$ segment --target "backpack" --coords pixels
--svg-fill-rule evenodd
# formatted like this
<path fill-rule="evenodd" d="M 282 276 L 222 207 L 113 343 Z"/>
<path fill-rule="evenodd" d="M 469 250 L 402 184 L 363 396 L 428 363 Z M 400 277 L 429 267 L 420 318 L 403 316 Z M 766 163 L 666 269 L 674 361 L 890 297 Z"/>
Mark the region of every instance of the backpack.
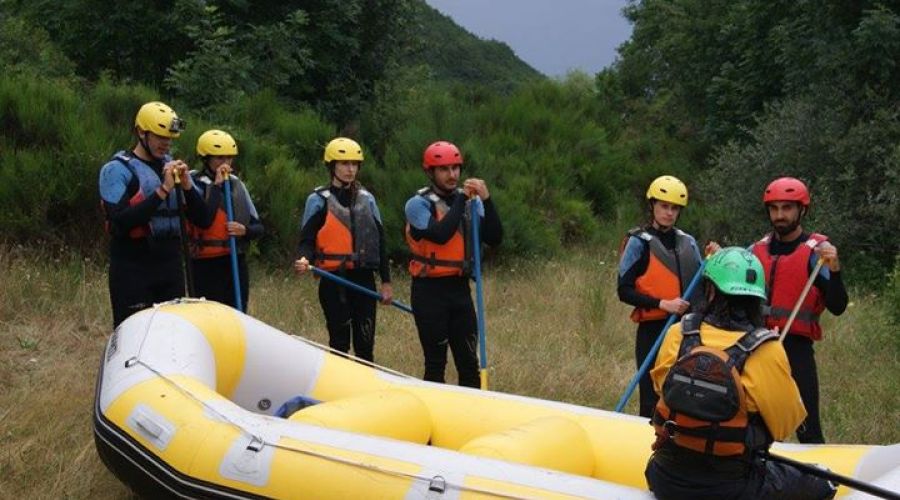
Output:
<path fill-rule="evenodd" d="M 757 448 L 756 438 L 760 433 L 750 429 L 751 425 L 765 425 L 748 414 L 745 392 L 740 377 L 747 359 L 764 342 L 779 338 L 776 332 L 762 328 L 752 329 L 741 336 L 735 344 L 724 350 L 703 345 L 699 333 L 702 315 L 693 313 L 682 318 L 682 339 L 677 360 L 667 374 L 652 420 L 658 439 L 656 446 L 670 439 L 678 446 L 702 453 L 723 456 L 743 455 L 749 448 Z"/>

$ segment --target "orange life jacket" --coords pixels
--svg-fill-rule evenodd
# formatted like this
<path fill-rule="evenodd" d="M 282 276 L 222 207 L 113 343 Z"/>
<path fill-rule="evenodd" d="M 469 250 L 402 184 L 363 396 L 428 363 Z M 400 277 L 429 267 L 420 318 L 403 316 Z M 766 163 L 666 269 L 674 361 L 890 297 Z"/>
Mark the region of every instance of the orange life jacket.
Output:
<path fill-rule="evenodd" d="M 192 245 L 191 252 L 192 258 L 199 259 L 212 258 L 230 254 L 230 244 L 227 229 L 227 215 L 224 204 L 224 187 L 222 197 L 216 211 L 213 222 L 208 228 L 204 229 L 191 224 L 190 229 Z M 247 226 L 251 220 L 248 209 L 248 194 L 244 185 L 237 176 L 230 174 L 233 216 L 235 221 Z M 215 188 L 214 180 L 207 175 L 192 172 L 196 185 L 204 185 L 204 199 L 208 205 L 211 190 Z M 237 239 L 238 250 L 241 254 L 246 243 L 244 239 Z"/>
<path fill-rule="evenodd" d="M 639 238 L 646 243 L 649 254 L 649 259 L 646 271 L 635 280 L 635 288 L 638 293 L 660 299 L 670 300 L 681 296 L 685 288 L 698 269 L 700 264 L 695 257 L 695 248 L 692 242 L 692 238 L 679 229 L 674 229 L 676 241 L 675 250 L 670 250 L 665 247 L 661 240 L 642 228 L 634 228 L 627 233 L 631 237 Z M 634 322 L 642 322 L 663 319 L 667 317 L 669 313 L 659 308 L 645 308 L 635 307 L 630 316 Z"/>
<path fill-rule="evenodd" d="M 378 269 L 380 262 L 380 238 L 376 218 L 371 206 L 374 199 L 368 191 L 361 189 L 357 192 L 349 207 L 344 207 L 330 191 L 328 187 L 320 187 L 313 191 L 324 199 L 327 211 L 324 224 L 317 233 L 316 239 L 315 266 L 328 271 L 355 269 Z"/>
<path fill-rule="evenodd" d="M 827 241 L 827 237 L 821 234 L 813 233 L 789 255 L 771 255 L 768 250 L 772 235 L 767 235 L 753 245 L 752 251 L 761 261 L 765 272 L 768 298 L 766 320 L 766 327 L 783 329 L 809 277 L 809 264 L 814 248 L 822 242 Z M 822 332 L 818 317 L 825 309 L 824 298 L 819 289 L 813 285 L 803 301 L 789 333 L 808 337 L 814 340 L 821 340 Z"/>
<path fill-rule="evenodd" d="M 739 456 L 745 454 L 749 448 L 756 449 L 767 445 L 768 436 L 762 421 L 748 412 L 746 396 L 740 375 L 749 356 L 764 342 L 777 339 L 779 335 L 771 330 L 760 328 L 747 332 L 733 345 L 725 350 L 704 346 L 700 334 L 701 315 L 692 313 L 682 319 L 682 338 L 677 360 L 667 374 L 651 421 L 657 437 L 654 449 L 671 439 L 675 445 L 701 453 L 719 456 Z"/>
<path fill-rule="evenodd" d="M 411 252 L 411 256 L 408 269 L 412 277 L 428 277 L 469 276 L 472 267 L 471 246 L 467 221 L 471 221 L 471 203 L 467 202 L 466 209 L 466 215 L 461 218 L 460 225 L 452 237 L 443 244 L 438 244 L 424 238 L 417 241 L 412 237 L 410 224 L 406 223 L 406 240 Z M 419 190 L 416 194 L 427 200 L 430 204 L 433 217 L 438 221 L 442 220 L 450 209 L 446 202 L 428 186 Z"/>

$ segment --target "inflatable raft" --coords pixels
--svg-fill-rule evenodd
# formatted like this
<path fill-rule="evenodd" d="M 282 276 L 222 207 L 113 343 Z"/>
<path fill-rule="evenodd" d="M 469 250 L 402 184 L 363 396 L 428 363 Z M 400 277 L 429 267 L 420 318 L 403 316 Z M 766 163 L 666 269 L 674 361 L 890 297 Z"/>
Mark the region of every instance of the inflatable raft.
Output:
<path fill-rule="evenodd" d="M 331 354 L 323 347 L 279 331 L 251 317 L 215 302 L 189 301 L 162 304 L 132 316 L 117 329 L 108 342 L 98 379 L 94 416 L 95 441 L 102 460 L 115 475 L 142 496 L 217 498 L 651 498 L 642 475 L 654 435 L 646 419 L 563 403 L 426 382 Z M 799 460 L 824 464 L 834 472 L 900 491 L 900 445 L 882 446 L 842 445 L 779 445 L 773 451 Z M 284 418 L 290 405 L 306 406 Z"/>

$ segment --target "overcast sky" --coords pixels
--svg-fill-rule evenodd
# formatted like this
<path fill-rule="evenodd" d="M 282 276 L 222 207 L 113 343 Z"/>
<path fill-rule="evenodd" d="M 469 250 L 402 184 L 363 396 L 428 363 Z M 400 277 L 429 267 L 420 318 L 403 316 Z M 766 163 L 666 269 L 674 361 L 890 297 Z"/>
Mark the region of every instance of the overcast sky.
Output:
<path fill-rule="evenodd" d="M 571 70 L 579 69 L 592 75 L 614 61 L 616 47 L 630 37 L 631 25 L 621 14 L 621 9 L 627 4 L 627 0 L 425 0 L 428 4 L 452 18 L 455 22 L 481 38 L 503 41 L 524 61 L 548 76 L 563 76 Z"/>

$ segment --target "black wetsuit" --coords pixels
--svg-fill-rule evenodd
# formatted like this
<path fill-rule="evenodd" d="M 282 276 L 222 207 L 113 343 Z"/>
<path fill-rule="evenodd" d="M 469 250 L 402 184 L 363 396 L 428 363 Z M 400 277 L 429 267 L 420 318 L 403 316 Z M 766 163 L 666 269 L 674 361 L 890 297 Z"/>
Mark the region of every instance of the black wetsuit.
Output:
<path fill-rule="evenodd" d="M 425 359 L 424 380 L 444 383 L 448 345 L 451 350 L 458 375 L 459 385 L 478 388 L 480 384 L 478 368 L 476 315 L 469 285 L 470 278 L 465 276 L 444 277 L 412 277 L 411 301 L 417 328 Z M 439 222 L 433 216 L 427 230 L 410 227 L 410 234 L 414 240 L 426 239 L 437 244 L 443 244 L 450 240 L 456 233 L 465 211 L 465 196 L 455 192 L 441 199 L 451 208 Z M 490 246 L 498 246 L 502 239 L 502 225 L 492 200 L 488 198 L 484 203 L 484 215 L 480 230 L 481 241 Z"/>
<path fill-rule="evenodd" d="M 374 341 L 377 303 L 375 299 L 322 277 L 319 282 L 318 294 L 329 334 L 329 347 L 348 354 L 352 343 L 354 356 L 369 361 L 374 361 Z M 324 225 L 328 209 L 326 204 L 308 219 L 301 229 L 298 257 L 305 257 L 312 265 L 315 261 L 316 238 L 319 231 Z M 331 272 L 356 284 L 371 290 L 376 291 L 374 269 L 356 268 L 348 270 L 336 270 Z M 382 223 L 376 219 L 375 223 L 378 227 L 380 262 L 378 270 L 382 283 L 390 283 L 391 278 Z M 351 206 L 351 190 L 330 186 L 329 191 L 343 207 Z"/>

